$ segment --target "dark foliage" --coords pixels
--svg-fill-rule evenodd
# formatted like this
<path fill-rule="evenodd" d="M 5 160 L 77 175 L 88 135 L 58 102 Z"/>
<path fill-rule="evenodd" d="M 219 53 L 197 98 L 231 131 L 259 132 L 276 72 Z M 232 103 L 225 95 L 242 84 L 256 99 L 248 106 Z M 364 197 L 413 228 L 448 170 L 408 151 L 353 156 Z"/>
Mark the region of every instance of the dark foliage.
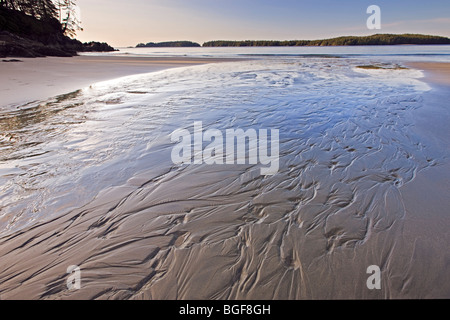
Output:
<path fill-rule="evenodd" d="M 224 40 L 205 42 L 202 46 L 206 47 L 234 47 L 257 46 L 350 46 L 373 45 L 391 45 L 414 44 L 419 45 L 442 44 L 450 44 L 450 39 L 445 37 L 427 35 L 413 34 L 403 34 L 399 35 L 393 34 L 377 34 L 375 35 L 359 37 L 353 36 L 346 36 L 329 39 L 317 40 L 299 40 L 281 41 L 261 40 L 231 41 L 224 41 Z"/>

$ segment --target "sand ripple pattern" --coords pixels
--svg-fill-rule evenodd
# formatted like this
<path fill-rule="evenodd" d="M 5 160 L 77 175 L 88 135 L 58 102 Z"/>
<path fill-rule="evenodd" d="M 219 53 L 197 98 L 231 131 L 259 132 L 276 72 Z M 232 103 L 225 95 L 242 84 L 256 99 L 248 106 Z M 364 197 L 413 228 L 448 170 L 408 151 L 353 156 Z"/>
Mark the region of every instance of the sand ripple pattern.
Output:
<path fill-rule="evenodd" d="M 396 275 L 403 277 L 404 265 L 390 265 L 394 243 L 386 234 L 401 234 L 401 222 L 405 212 L 398 188 L 412 180 L 418 171 L 436 164 L 438 160 L 427 155 L 427 146 L 410 133 L 409 111 L 421 107 L 425 85 L 416 79 L 421 75 L 412 70 L 385 70 L 365 71 L 355 68 L 361 61 L 346 59 L 270 59 L 257 61 L 225 63 L 177 69 L 104 83 L 42 103 L 35 103 L 1 116 L 0 165 L 0 224 L 4 229 L 0 244 L 0 294 L 2 298 L 195 299 L 249 299 L 360 298 L 400 297 L 407 295 Z M 275 176 L 261 176 L 258 165 L 173 165 L 170 159 L 172 144 L 168 135 L 176 128 L 192 128 L 193 121 L 202 121 L 204 129 L 251 128 L 278 128 L 280 132 L 280 171 Z M 367 291 L 365 267 L 377 263 L 390 277 L 383 278 L 386 291 Z M 82 270 L 82 290 L 68 291 L 66 285 L 66 267 L 77 264 Z"/>

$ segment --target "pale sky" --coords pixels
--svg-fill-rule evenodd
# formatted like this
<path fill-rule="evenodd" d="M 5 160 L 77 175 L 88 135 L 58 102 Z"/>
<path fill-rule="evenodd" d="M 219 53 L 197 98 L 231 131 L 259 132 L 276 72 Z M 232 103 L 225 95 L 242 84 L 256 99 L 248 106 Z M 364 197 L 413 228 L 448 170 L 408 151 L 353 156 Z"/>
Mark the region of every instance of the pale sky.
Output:
<path fill-rule="evenodd" d="M 368 35 L 376 33 L 419 33 L 445 36 L 450 37 L 450 1 L 446 0 L 307 0 L 126 0 L 78 0 L 84 31 L 78 33 L 77 38 L 82 41 L 96 41 L 107 42 L 114 47 L 134 46 L 139 43 L 182 40 L 188 40 L 201 43 L 212 40 L 272 40 L 319 39 L 347 35 Z M 366 21 L 369 16 L 366 12 L 368 5 L 377 4 L 381 9 L 381 30 L 367 30 Z"/>

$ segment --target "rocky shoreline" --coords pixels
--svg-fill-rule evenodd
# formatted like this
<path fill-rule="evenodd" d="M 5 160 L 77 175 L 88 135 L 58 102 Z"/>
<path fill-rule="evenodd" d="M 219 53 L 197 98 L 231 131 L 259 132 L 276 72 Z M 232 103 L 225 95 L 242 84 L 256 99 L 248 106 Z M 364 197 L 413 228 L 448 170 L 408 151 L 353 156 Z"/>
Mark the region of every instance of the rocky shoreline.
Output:
<path fill-rule="evenodd" d="M 24 57 L 28 58 L 49 56 L 66 57 L 75 56 L 79 52 L 106 51 L 115 51 L 115 49 L 106 43 L 96 42 L 83 43 L 77 40 L 64 35 L 61 29 L 61 25 L 57 20 L 53 19 L 42 21 L 18 11 L 0 8 L 0 58 L 11 57 Z"/>

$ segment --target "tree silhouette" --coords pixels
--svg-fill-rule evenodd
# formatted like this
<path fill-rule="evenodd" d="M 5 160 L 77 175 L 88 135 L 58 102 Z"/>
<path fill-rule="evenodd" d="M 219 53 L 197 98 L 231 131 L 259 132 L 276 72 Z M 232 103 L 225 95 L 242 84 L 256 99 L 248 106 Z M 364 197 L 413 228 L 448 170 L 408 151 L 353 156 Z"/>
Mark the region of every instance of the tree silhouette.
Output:
<path fill-rule="evenodd" d="M 81 25 L 81 21 L 79 19 L 77 12 L 77 6 L 75 1 L 71 0 L 57 0 L 56 3 L 59 13 L 59 19 L 62 26 L 62 30 L 64 34 L 73 37 L 75 36 L 77 31 L 82 31 Z"/>
<path fill-rule="evenodd" d="M 48 20 L 55 19 L 59 21 L 61 25 L 62 31 L 64 34 L 72 37 L 75 36 L 76 32 L 82 30 L 80 21 L 77 14 L 77 8 L 76 1 L 72 0 L 0 0 L 0 7 L 12 10 L 19 11 L 36 18 L 40 20 Z"/>

